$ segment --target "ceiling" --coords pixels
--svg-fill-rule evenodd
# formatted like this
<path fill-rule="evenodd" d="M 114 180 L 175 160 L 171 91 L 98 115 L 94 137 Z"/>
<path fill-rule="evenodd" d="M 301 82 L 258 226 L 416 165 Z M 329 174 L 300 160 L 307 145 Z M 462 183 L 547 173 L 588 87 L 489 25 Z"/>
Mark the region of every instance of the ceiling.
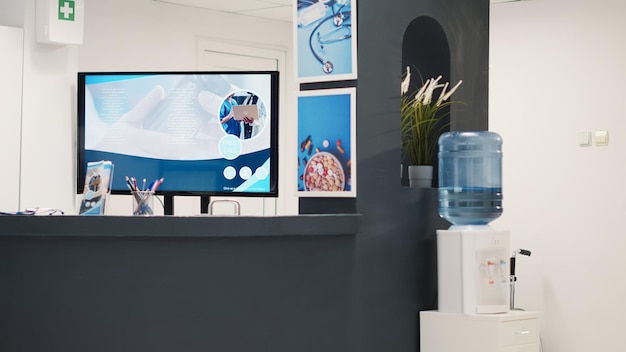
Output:
<path fill-rule="evenodd" d="M 293 18 L 293 4 L 296 0 L 204 0 L 153 0 L 160 2 L 200 8 L 210 9 L 220 11 L 275 20 L 291 23 Z M 490 4 L 519 1 L 521 0 L 490 0 Z"/>
<path fill-rule="evenodd" d="M 293 15 L 292 11 L 294 0 L 153 0 L 156 1 L 193 7 L 210 9 L 220 11 L 275 20 L 291 23 Z"/>

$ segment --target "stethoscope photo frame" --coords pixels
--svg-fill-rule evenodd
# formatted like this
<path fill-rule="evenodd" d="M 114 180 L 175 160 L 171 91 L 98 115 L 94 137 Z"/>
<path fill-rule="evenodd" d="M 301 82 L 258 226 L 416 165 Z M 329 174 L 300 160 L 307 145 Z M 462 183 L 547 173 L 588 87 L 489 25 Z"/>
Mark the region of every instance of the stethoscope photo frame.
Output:
<path fill-rule="evenodd" d="M 356 48 L 357 36 L 356 0 L 295 0 L 294 13 L 294 31 L 296 54 L 296 72 L 299 83 L 306 83 L 326 81 L 352 80 L 357 78 L 357 52 Z"/>

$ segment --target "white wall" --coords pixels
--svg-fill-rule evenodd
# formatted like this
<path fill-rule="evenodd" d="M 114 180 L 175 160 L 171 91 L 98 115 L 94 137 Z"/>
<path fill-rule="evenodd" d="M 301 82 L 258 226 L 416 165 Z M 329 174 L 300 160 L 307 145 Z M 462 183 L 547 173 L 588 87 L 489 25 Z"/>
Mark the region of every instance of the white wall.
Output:
<path fill-rule="evenodd" d="M 282 47 L 286 50 L 291 48 L 291 24 L 283 22 L 265 20 L 258 18 L 216 12 L 209 10 L 146 0 L 85 0 L 85 18 L 86 18 L 84 43 L 80 48 L 79 70 L 83 71 L 100 70 L 192 70 L 196 67 L 195 52 L 197 37 L 207 37 L 262 46 Z"/>
<path fill-rule="evenodd" d="M 0 24 L 4 26 L 23 28 L 24 26 L 24 0 L 2 0 L 0 3 Z"/>
<path fill-rule="evenodd" d="M 23 60 L 23 28 L 0 26 L 0 74 L 3 82 L 0 86 L 0 96 L 2 100 L 0 104 L 0 122 L 2 126 L 0 130 L 1 151 L 0 156 L 0 163 L 2 172 L 0 172 L 0 211 L 13 211 L 19 209 L 19 188 L 21 145 L 22 72 Z"/>
<path fill-rule="evenodd" d="M 623 318 L 626 314 L 626 272 L 622 259 L 626 250 L 623 220 L 626 214 L 626 190 L 621 187 L 626 169 L 626 127 L 623 83 L 626 79 L 626 42 L 623 37 L 626 32 L 626 3 L 622 0 L 530 0 L 490 6 L 490 130 L 500 133 L 504 141 L 504 214 L 492 226 L 511 230 L 512 248 L 527 248 L 533 252 L 531 257 L 517 257 L 516 306 L 541 312 L 543 351 L 587 352 L 592 351 L 622 351 L 626 343 Z M 578 131 L 609 131 L 609 145 L 582 148 L 578 144 Z"/>
<path fill-rule="evenodd" d="M 39 44 L 35 42 L 35 0 L 11 0 L 0 3 L 0 25 L 13 25 L 24 28 L 24 57 L 22 131 L 21 185 L 19 209 L 36 206 L 58 208 L 69 214 L 76 214 L 75 177 L 76 72 L 106 70 L 196 70 L 196 46 L 199 39 L 206 38 L 280 50 L 286 53 L 286 67 L 291 68 L 291 24 L 223 13 L 147 0 L 85 0 L 84 44 L 80 46 Z M 288 118 L 295 108 L 289 104 L 296 87 L 289 68 L 281 88 L 286 94 L 280 128 L 282 148 L 289 150 L 289 145 L 296 145 L 289 138 L 288 130 L 295 129 L 295 119 Z M 278 206 L 280 213 L 297 213 L 297 198 L 291 197 Z M 126 214 L 131 198 L 121 200 L 117 197 L 112 214 Z M 295 177 L 294 190 L 290 192 L 283 179 L 281 194 L 295 194 Z M 289 153 L 282 153 L 283 160 L 289 160 Z M 6 185 L 7 189 L 15 189 L 18 185 Z M 5 212 L 17 209 L 0 209 Z"/>
<path fill-rule="evenodd" d="M 281 91 L 286 95 L 281 99 L 280 140 L 281 152 L 279 186 L 280 198 L 275 210 L 280 214 L 296 214 L 298 210 L 295 188 L 296 173 L 291 174 L 288 170 L 295 170 L 296 154 L 290 152 L 290 145 L 295 145 L 295 119 L 289 119 L 293 114 L 292 94 L 297 88 L 291 74 L 291 60 L 292 29 L 290 23 L 217 12 L 203 9 L 146 0 L 86 0 L 84 43 L 79 49 L 79 71 L 112 71 L 191 70 L 197 69 L 197 47 L 199 42 L 206 42 L 206 38 L 219 42 L 224 41 L 242 45 L 284 51 L 286 55 L 286 76 Z M 199 213 L 199 197 L 184 197 L 175 201 L 175 215 L 191 215 Z M 114 196 L 108 214 L 129 214 L 130 197 Z M 289 179 L 294 180 L 291 188 Z"/>
<path fill-rule="evenodd" d="M 24 28 L 21 131 L 21 183 L 17 184 L 6 184 L 1 186 L 0 190 L 20 188 L 19 210 L 30 207 L 52 207 L 72 211 L 74 206 L 73 185 L 73 155 L 72 108 L 75 104 L 75 94 L 72 90 L 77 64 L 77 53 L 75 47 L 54 46 L 35 43 L 35 0 L 11 1 L 0 2 L 0 25 L 14 25 Z M 6 146 L 15 153 L 19 153 L 20 149 Z M 18 209 L 1 209 L 5 211 L 13 211 Z M 12 168 L 6 172 L 18 172 Z"/>

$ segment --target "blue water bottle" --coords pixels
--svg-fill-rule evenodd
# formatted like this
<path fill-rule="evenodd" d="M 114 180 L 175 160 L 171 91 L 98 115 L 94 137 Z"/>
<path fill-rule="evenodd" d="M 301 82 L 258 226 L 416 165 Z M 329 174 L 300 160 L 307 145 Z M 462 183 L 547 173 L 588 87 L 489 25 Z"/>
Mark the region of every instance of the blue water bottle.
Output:
<path fill-rule="evenodd" d="M 439 170 L 438 175 L 439 191 L 439 215 L 454 225 L 487 225 L 502 214 L 502 138 L 497 133 L 485 131 L 471 132 L 457 132 L 443 133 L 439 139 Z"/>

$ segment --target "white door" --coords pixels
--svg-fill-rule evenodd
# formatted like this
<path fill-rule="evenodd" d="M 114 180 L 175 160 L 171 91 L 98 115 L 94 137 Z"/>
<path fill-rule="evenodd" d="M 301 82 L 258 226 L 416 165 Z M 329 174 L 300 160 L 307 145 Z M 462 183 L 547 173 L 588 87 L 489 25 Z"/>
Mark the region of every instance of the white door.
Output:
<path fill-rule="evenodd" d="M 225 53 L 208 49 L 204 49 L 199 55 L 198 60 L 198 70 L 227 71 L 252 70 L 269 71 L 278 70 L 278 61 L 277 59 L 254 56 L 242 54 Z"/>
<path fill-rule="evenodd" d="M 198 38 L 197 43 L 197 71 L 237 71 L 242 70 L 271 71 L 276 70 L 281 72 L 281 81 L 284 80 L 285 62 L 285 51 L 234 44 L 210 39 Z M 297 206 L 298 202 L 294 192 L 289 192 L 290 185 L 288 181 L 291 176 L 289 172 L 290 168 L 286 160 L 282 158 L 279 161 L 279 198 L 243 197 L 211 197 L 211 201 L 218 200 L 234 200 L 240 203 L 240 215 L 267 216 L 297 212 Z M 192 214 L 198 213 L 198 202 L 197 197 L 177 197 L 174 210 L 177 215 Z M 233 214 L 233 204 L 218 202 L 213 205 L 213 214 Z M 279 119 L 279 146 L 283 151 L 288 144 L 285 135 L 288 128 L 283 128 L 285 119 Z M 286 101 L 283 87 L 280 87 L 280 105 L 284 105 Z M 280 155 L 286 155 L 281 150 Z M 279 108 L 279 113 L 283 109 Z"/>

